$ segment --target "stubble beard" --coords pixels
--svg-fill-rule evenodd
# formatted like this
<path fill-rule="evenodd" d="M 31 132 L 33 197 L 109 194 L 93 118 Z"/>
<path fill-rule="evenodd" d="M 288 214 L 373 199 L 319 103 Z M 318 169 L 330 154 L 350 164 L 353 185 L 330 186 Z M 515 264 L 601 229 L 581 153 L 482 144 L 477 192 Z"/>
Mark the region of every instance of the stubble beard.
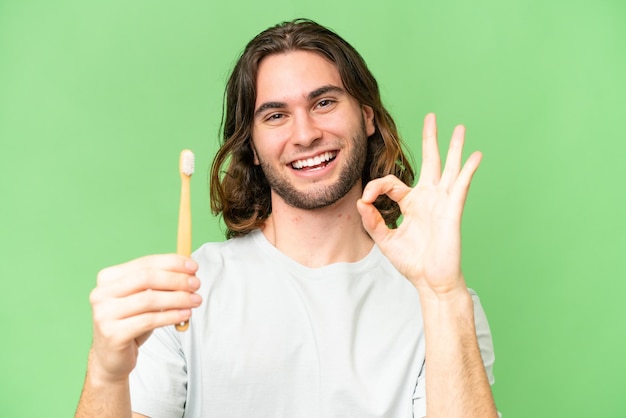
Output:
<path fill-rule="evenodd" d="M 346 195 L 361 179 L 367 156 L 367 135 L 364 121 L 362 119 L 360 130 L 352 137 L 354 147 L 347 158 L 338 179 L 334 184 L 326 186 L 319 186 L 306 191 L 299 190 L 268 163 L 261 161 L 261 167 L 267 179 L 270 188 L 289 205 L 295 208 L 309 210 L 319 209 L 334 204 Z"/>

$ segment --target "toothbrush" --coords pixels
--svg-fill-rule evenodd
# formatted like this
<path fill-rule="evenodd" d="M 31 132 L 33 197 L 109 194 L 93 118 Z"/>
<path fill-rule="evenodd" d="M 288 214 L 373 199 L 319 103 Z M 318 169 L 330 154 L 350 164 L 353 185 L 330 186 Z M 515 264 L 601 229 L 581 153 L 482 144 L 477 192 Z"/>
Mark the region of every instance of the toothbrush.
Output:
<path fill-rule="evenodd" d="M 192 151 L 188 150 L 183 150 L 180 155 L 179 168 L 181 179 L 181 190 L 179 214 L 178 234 L 177 245 L 177 254 L 187 256 L 191 256 L 191 218 L 190 195 L 190 178 L 194 171 L 194 155 Z M 181 323 L 174 325 L 178 331 L 186 331 L 190 325 L 188 320 Z"/>

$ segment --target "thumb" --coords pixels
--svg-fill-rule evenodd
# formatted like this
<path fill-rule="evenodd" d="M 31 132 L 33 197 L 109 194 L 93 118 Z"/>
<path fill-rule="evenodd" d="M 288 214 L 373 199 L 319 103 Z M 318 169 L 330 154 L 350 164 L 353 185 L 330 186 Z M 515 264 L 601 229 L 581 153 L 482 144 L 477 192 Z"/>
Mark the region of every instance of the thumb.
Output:
<path fill-rule="evenodd" d="M 377 208 L 371 203 L 367 203 L 360 198 L 357 202 L 357 209 L 360 213 L 363 226 L 366 231 L 377 244 L 381 243 L 391 232 Z"/>

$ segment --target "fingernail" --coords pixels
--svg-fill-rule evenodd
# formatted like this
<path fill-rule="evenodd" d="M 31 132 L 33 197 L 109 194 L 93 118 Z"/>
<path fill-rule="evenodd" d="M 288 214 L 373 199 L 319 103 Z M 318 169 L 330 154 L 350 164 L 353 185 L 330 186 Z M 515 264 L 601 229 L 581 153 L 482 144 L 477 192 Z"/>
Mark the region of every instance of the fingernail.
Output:
<path fill-rule="evenodd" d="M 191 302 L 195 305 L 197 305 L 201 303 L 202 299 L 199 295 L 195 294 L 191 294 L 190 297 Z"/>
<path fill-rule="evenodd" d="M 188 283 L 189 287 L 194 290 L 200 287 L 200 282 L 198 278 L 194 276 L 190 277 L 189 276 Z"/>
<path fill-rule="evenodd" d="M 191 271 L 195 271 L 194 272 L 198 269 L 198 266 L 196 262 L 192 260 L 187 260 L 185 263 L 185 268 Z"/>

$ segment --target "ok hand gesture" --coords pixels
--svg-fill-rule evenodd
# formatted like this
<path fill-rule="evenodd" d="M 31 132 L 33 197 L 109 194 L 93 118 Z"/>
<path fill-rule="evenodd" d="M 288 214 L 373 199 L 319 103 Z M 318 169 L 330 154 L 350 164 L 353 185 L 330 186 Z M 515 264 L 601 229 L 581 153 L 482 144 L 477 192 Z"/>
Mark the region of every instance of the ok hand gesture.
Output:
<path fill-rule="evenodd" d="M 423 296 L 429 295 L 440 297 L 460 289 L 466 289 L 461 269 L 461 244 L 460 231 L 462 214 L 471 180 L 480 163 L 482 155 L 475 151 L 462 166 L 462 154 L 465 132 L 464 126 L 456 126 L 452 136 L 444 169 L 442 174 L 437 138 L 436 115 L 429 114 L 425 117 L 423 132 L 423 159 L 418 183 L 413 189 L 391 175 L 371 181 L 366 185 L 362 197 L 357 204 L 365 229 L 397 269 L 415 285 Z M 383 193 L 398 203 L 404 218 L 398 229 L 389 229 L 372 203 Z"/>

